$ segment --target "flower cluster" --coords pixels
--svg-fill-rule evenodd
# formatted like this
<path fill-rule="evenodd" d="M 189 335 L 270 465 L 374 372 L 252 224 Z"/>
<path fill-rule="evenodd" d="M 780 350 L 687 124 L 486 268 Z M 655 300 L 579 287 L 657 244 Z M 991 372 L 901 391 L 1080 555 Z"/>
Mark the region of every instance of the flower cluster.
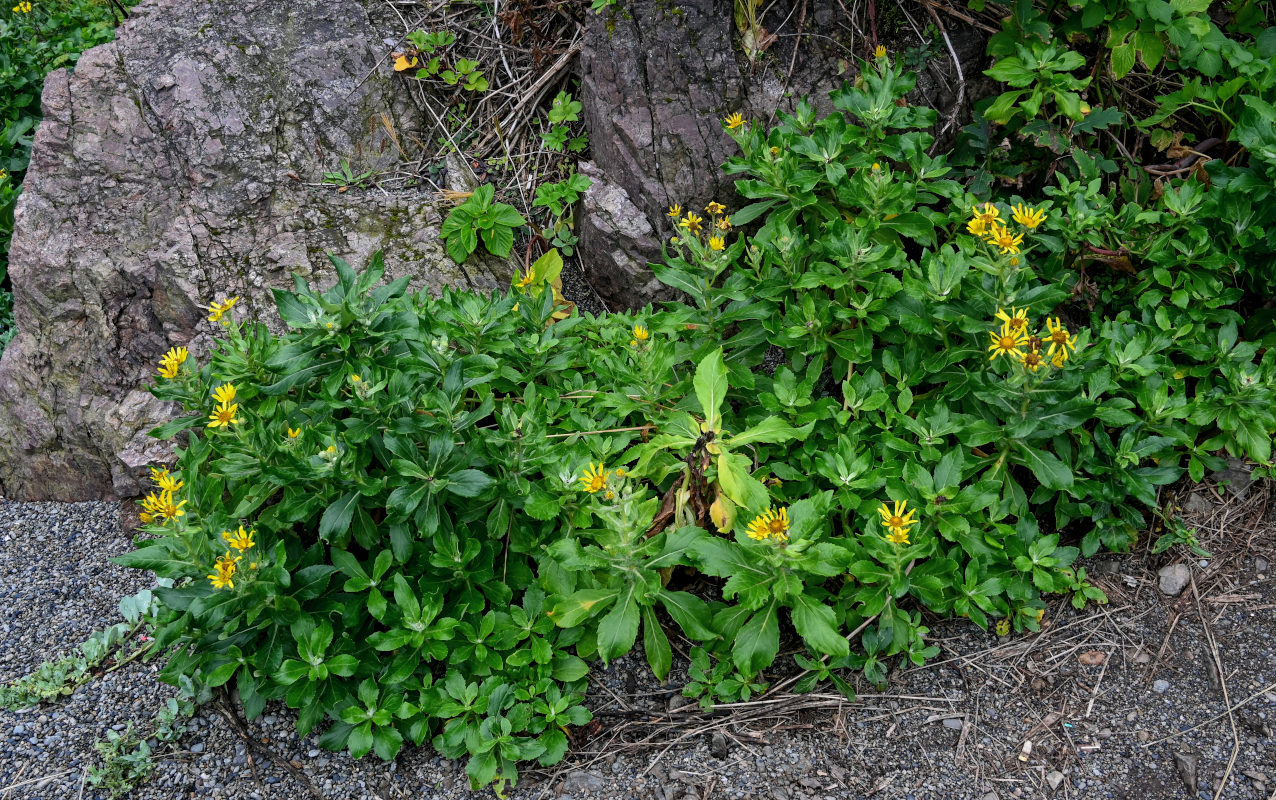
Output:
<path fill-rule="evenodd" d="M 1028 370 L 1035 373 L 1045 364 L 1045 358 L 1055 368 L 1061 368 L 1075 350 L 1077 337 L 1066 328 L 1057 317 L 1046 320 L 1046 330 L 1043 335 L 1031 335 L 1028 329 L 1027 309 L 1012 308 L 1009 314 L 1003 309 L 999 309 L 996 318 L 1002 321 L 1000 329 L 988 332 L 991 338 L 989 361 L 993 361 L 999 356 L 1011 357 L 1023 364 Z"/>
<path fill-rule="evenodd" d="M 782 542 L 787 542 L 790 523 L 786 507 L 782 507 L 777 510 L 769 507 L 766 511 L 756 517 L 747 527 L 747 534 L 752 539 L 760 541 L 771 539 Z"/>
<path fill-rule="evenodd" d="M 677 226 L 687 235 L 704 242 L 712 251 L 719 252 L 726 248 L 725 234 L 733 228 L 725 206 L 715 201 L 708 204 L 704 210 L 710 216 L 707 220 L 691 210 L 684 214 L 681 204 L 675 204 L 668 210 L 668 216 L 677 221 Z M 706 222 L 708 230 L 708 239 L 703 238 Z"/>
<path fill-rule="evenodd" d="M 185 515 L 184 507 L 187 500 L 176 501 L 174 494 L 183 487 L 184 482 L 176 479 L 166 468 L 151 468 L 151 476 L 158 490 L 148 493 L 142 500 L 143 510 L 140 514 L 140 520 L 146 524 L 171 521 Z"/>
<path fill-rule="evenodd" d="M 32 5 L 30 1 L 24 0 L 23 2 L 19 2 L 12 10 L 17 13 L 30 13 L 32 9 Z"/>
<path fill-rule="evenodd" d="M 981 207 L 977 205 L 972 208 L 972 218 L 967 224 L 966 231 L 984 240 L 989 244 L 999 249 L 1001 254 L 1015 255 L 1020 252 L 1024 237 L 1023 233 L 1014 234 L 1001 221 L 1000 210 L 991 203 L 986 203 Z M 1034 209 L 1017 203 L 1012 209 L 1012 221 L 1030 230 L 1034 230 L 1044 222 L 1046 215 L 1045 209 Z"/>
<path fill-rule="evenodd" d="M 214 566 L 214 572 L 207 576 L 214 589 L 234 588 L 233 577 L 238 570 L 238 562 L 242 560 L 242 556 L 232 556 L 229 550 L 224 555 L 219 557 Z"/>
<path fill-rule="evenodd" d="M 637 347 L 642 343 L 649 341 L 650 335 L 649 330 L 641 324 L 636 324 L 632 330 L 633 337 L 630 342 L 630 347 Z"/>
<path fill-rule="evenodd" d="M 882 524 L 887 530 L 886 538 L 893 544 L 900 545 L 909 545 L 909 534 L 912 527 L 918 523 L 915 518 L 916 510 L 907 510 L 907 501 L 895 501 L 893 507 L 885 501 L 878 510 Z"/>
<path fill-rule="evenodd" d="M 161 357 L 158 368 L 159 375 L 167 379 L 175 379 L 178 375 L 180 366 L 187 360 L 189 354 L 187 349 L 183 347 L 172 347 L 165 355 Z"/>

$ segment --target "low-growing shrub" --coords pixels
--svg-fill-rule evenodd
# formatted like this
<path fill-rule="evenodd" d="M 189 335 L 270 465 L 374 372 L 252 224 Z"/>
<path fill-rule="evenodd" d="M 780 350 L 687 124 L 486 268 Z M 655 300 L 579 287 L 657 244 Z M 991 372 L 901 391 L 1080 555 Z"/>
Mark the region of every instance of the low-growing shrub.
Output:
<path fill-rule="evenodd" d="M 1198 218 L 1202 187 L 1185 181 L 1145 208 L 1113 205 L 1096 176 L 1061 177 L 1043 196 L 976 200 L 931 149 L 934 112 L 901 103 L 913 80 L 879 57 L 821 119 L 805 102 L 769 131 L 732 115 L 725 125 L 742 152 L 727 164 L 749 206 L 669 210 L 675 235 L 658 277 L 688 299 L 634 314 L 571 315 L 559 298 L 554 250 L 516 279 L 508 296 L 407 294 L 405 278 L 382 286 L 380 257 L 359 274 L 338 259 L 336 286 L 274 294 L 286 335 L 234 320 L 234 298 L 209 307 L 226 332 L 203 365 L 177 347 L 162 358 L 156 394 L 188 411 L 155 435 L 184 437 L 171 470 L 158 470 L 142 518 L 154 538 L 118 561 L 175 581 L 155 594 L 168 611 L 156 637 L 171 653 L 164 677 L 234 685 L 250 717 L 282 699 L 325 747 L 393 759 L 405 739 L 461 758 L 474 785 L 515 781 L 519 761 L 557 762 L 590 714 L 581 704 L 590 659 L 613 660 L 640 644 L 661 681 L 672 669 L 671 632 L 691 644 L 691 695 L 708 707 L 766 691 L 783 648 L 793 655 L 799 691 L 829 680 L 849 694 L 854 670 L 881 684 L 894 660 L 934 656 L 923 614 L 956 615 L 1001 632 L 1038 629 L 1049 593 L 1068 595 L 1075 606 L 1106 600 L 1075 560 L 1102 547 L 1127 550 L 1150 525 L 1160 486 L 1222 466 L 1224 452 L 1270 466 L 1276 355 L 1244 336 L 1231 269 Z M 1095 278 L 1087 254 L 1114 238 L 1139 251 L 1125 270 Z"/>

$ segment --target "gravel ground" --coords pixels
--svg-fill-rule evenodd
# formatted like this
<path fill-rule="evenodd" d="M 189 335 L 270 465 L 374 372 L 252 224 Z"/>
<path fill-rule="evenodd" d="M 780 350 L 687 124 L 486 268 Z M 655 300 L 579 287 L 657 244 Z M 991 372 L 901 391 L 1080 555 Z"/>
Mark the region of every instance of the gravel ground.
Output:
<path fill-rule="evenodd" d="M 938 623 L 932 633 L 944 653 L 924 669 L 895 669 L 885 693 L 866 685 L 853 705 L 822 695 L 715 717 L 699 716 L 670 689 L 655 685 L 637 659 L 626 657 L 598 674 L 591 703 L 600 721 L 559 770 L 529 772 L 511 798 L 595 798 L 831 800 L 866 797 L 911 800 L 1041 798 L 1212 798 L 1235 750 L 1231 775 L 1219 798 L 1270 798 L 1276 785 L 1274 641 L 1276 594 L 1267 564 L 1276 528 L 1268 517 L 1259 533 L 1234 533 L 1225 524 L 1201 540 L 1219 556 L 1211 562 L 1188 561 L 1197 587 L 1170 598 L 1158 591 L 1155 565 L 1140 556 L 1104 557 L 1089 563 L 1091 575 L 1112 597 L 1110 606 L 1077 613 L 1061 603 L 1052 606 L 1042 635 L 997 638 L 961 621 Z M 6 607 L 0 681 L 8 681 L 75 647 L 90 631 L 117 621 L 117 599 L 145 587 L 144 576 L 109 564 L 107 558 L 130 548 L 115 504 L 21 504 L 0 502 L 0 595 Z M 425 748 L 407 749 L 393 765 L 329 754 L 294 733 L 292 712 L 274 705 L 246 727 L 255 741 L 251 749 L 222 714 L 205 707 L 180 745 L 132 797 L 153 800 L 184 798 L 369 799 L 492 797 L 469 791 L 462 768 Z M 94 758 L 93 743 L 107 729 L 146 720 L 174 690 L 155 681 L 153 664 L 132 664 L 91 681 L 62 702 L 21 713 L 0 712 L 0 800 L 94 798 L 81 779 Z M 646 736 L 655 743 L 641 748 L 630 743 Z"/>

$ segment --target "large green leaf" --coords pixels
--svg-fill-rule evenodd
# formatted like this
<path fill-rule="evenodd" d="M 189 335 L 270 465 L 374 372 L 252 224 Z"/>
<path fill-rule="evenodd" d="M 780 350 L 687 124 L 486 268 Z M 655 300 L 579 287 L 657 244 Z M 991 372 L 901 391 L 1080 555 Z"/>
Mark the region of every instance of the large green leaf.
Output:
<path fill-rule="evenodd" d="M 774 661 L 779 649 L 779 634 L 777 604 L 774 600 L 765 607 L 754 613 L 737 634 L 732 650 L 733 660 L 741 672 L 750 676 L 755 675 Z"/>
<path fill-rule="evenodd" d="M 1018 448 L 1023 464 L 1029 468 L 1042 485 L 1048 488 L 1059 490 L 1068 488 L 1073 485 L 1073 474 L 1064 463 L 1051 453 L 1039 450 L 1019 441 Z"/>
<path fill-rule="evenodd" d="M 722 349 L 718 348 L 703 359 L 697 367 L 693 380 L 694 391 L 703 411 L 707 429 L 715 431 L 720 430 L 721 416 L 721 407 L 728 389 L 727 375 Z"/>
<path fill-rule="evenodd" d="M 793 596 L 793 604 L 791 609 L 794 626 L 799 634 L 811 649 L 817 652 L 833 656 L 845 656 L 849 654 L 849 641 L 838 632 L 836 626 L 836 616 L 832 608 L 803 593 Z"/>
<path fill-rule="evenodd" d="M 663 684 L 672 666 L 671 647 L 668 639 L 657 619 L 652 606 L 642 607 L 643 638 L 645 654 L 656 678 Z"/>
<path fill-rule="evenodd" d="M 630 583 L 622 593 L 611 611 L 600 621 L 597 635 L 598 651 L 605 664 L 615 657 L 622 655 L 632 649 L 637 637 L 640 614 L 638 599 L 639 586 L 635 583 Z"/>

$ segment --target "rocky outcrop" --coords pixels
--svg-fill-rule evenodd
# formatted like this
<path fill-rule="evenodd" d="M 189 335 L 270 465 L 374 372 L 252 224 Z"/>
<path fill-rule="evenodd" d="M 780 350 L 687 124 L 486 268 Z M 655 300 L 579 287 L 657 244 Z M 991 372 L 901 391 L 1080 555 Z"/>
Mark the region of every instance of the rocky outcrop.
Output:
<path fill-rule="evenodd" d="M 426 194 L 352 188 L 340 194 L 322 178 L 347 158 L 355 170 L 384 174 L 405 158 L 398 147 L 421 137 L 416 112 L 385 59 L 387 34 L 402 28 L 382 4 L 343 0 L 250 0 L 229 4 L 186 0 L 145 0 L 119 30 L 116 41 L 83 54 L 74 72 L 56 71 L 46 79 L 44 109 L 16 218 L 10 265 L 19 333 L 0 358 L 0 494 L 10 499 L 92 499 L 135 495 L 139 472 L 169 452 L 145 434 L 172 413 L 145 391 L 159 356 L 173 345 L 187 346 L 196 357 L 207 351 L 214 331 L 203 308 L 212 298 L 241 295 L 240 315 L 274 321 L 270 286 L 290 286 L 293 271 L 322 286 L 334 282 L 328 251 L 359 265 L 384 248 L 390 276 L 414 275 L 416 288 L 440 289 L 444 284 L 490 288 L 508 284 L 508 269 L 500 263 L 454 265 L 438 240 L 439 217 Z"/>

